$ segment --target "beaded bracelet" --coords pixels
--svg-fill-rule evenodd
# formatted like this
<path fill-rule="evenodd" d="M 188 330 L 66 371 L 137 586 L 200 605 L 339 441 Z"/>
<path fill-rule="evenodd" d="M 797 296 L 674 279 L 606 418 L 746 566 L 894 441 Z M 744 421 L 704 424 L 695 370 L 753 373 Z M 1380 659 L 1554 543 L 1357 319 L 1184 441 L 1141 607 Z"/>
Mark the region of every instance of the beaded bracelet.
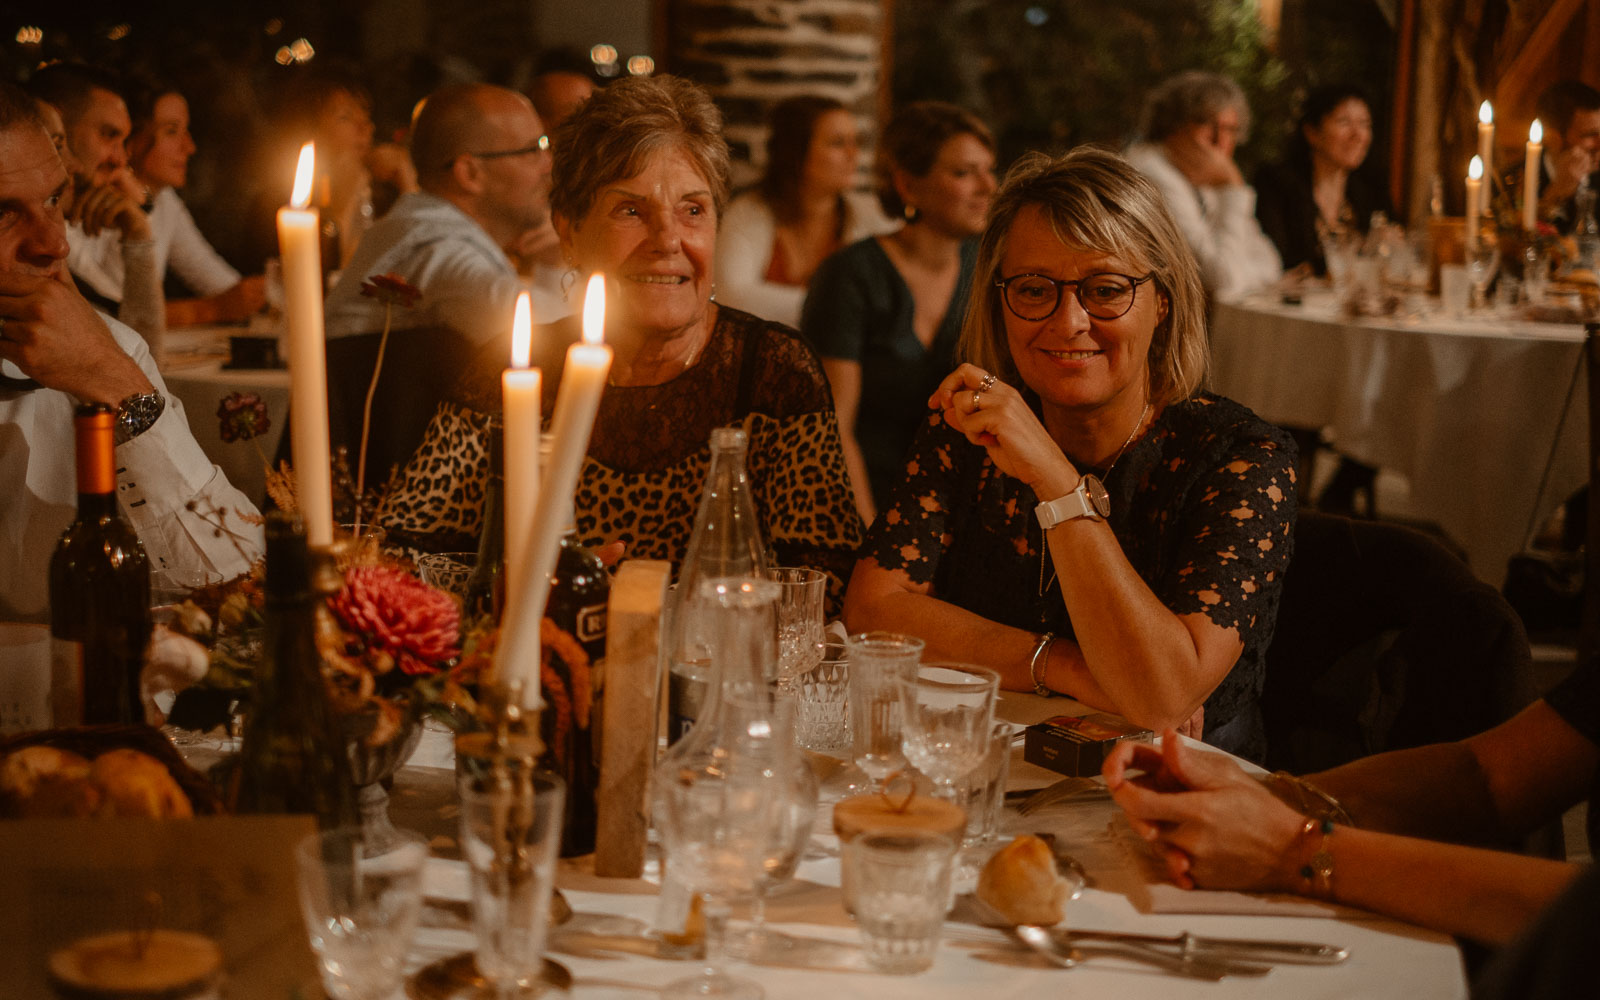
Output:
<path fill-rule="evenodd" d="M 1040 675 L 1041 658 L 1047 666 L 1048 658 L 1047 652 L 1055 637 L 1053 633 L 1047 631 L 1038 635 L 1030 660 L 1029 667 L 1030 678 L 1033 684 L 1035 693 L 1043 697 L 1053 697 L 1055 692 L 1045 685 Z"/>
<path fill-rule="evenodd" d="M 1326 842 L 1336 826 L 1332 820 L 1307 818 L 1299 831 L 1302 838 L 1319 831 L 1320 835 L 1317 847 L 1306 864 L 1301 867 L 1300 876 L 1310 884 L 1312 894 L 1332 899 L 1333 858 Z"/>

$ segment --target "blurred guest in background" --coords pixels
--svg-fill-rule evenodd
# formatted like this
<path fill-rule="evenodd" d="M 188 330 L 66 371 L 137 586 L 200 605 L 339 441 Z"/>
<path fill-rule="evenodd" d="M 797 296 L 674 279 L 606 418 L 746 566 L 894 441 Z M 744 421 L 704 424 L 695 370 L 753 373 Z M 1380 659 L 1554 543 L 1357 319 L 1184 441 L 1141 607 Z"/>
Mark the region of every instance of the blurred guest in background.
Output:
<path fill-rule="evenodd" d="M 619 79 L 588 99 L 553 137 L 552 213 L 567 261 L 578 275 L 602 271 L 608 278 L 605 340 L 616 351 L 574 500 L 578 537 L 588 545 L 624 540 L 631 556 L 681 562 L 691 534 L 710 462 L 709 435 L 714 428 L 739 425 L 749 434 L 747 461 L 760 530 L 781 564 L 826 569 L 831 575 L 834 608 L 861 538 L 825 377 L 815 354 L 794 331 L 711 300 L 720 211 L 727 197 L 729 158 L 718 111 L 702 89 L 683 79 L 659 76 Z M 490 458 L 501 417 L 500 374 L 509 358 L 509 328 L 485 349 L 450 398 L 440 405 L 423 443 L 379 518 L 391 535 L 442 551 L 469 549 L 483 527 Z M 534 363 L 542 366 L 546 413 L 550 414 L 566 348 L 579 337 L 579 319 L 575 315 L 534 333 Z"/>
<path fill-rule="evenodd" d="M 1373 121 L 1369 103 L 1359 89 L 1344 84 L 1314 89 L 1307 96 L 1283 161 L 1261 169 L 1256 178 L 1256 214 L 1262 229 L 1278 249 L 1285 270 L 1307 263 L 1318 276 L 1328 273 L 1321 240 L 1367 233 L 1373 211 L 1391 212 L 1383 186 L 1361 171 L 1373 141 Z"/>
<path fill-rule="evenodd" d="M 758 187 L 739 196 L 727 207 L 716 279 L 720 302 L 790 326 L 798 326 L 806 286 L 822 260 L 844 246 L 894 229 L 871 196 L 854 190 L 859 157 L 859 127 L 853 114 L 839 101 L 826 97 L 803 95 L 782 100 L 771 110 L 766 171 Z"/>
<path fill-rule="evenodd" d="M 1593 191 L 1598 189 L 1596 172 L 1600 167 L 1600 91 L 1578 80 L 1563 80 L 1546 89 L 1537 100 L 1537 114 L 1543 129 L 1543 153 L 1539 182 L 1539 217 L 1551 223 L 1562 234 L 1571 233 L 1581 221 L 1577 216 L 1575 196 L 1581 185 Z M 1523 182 L 1520 168 L 1508 178 L 1506 189 L 1516 192 L 1516 204 L 1520 207 Z"/>
<path fill-rule="evenodd" d="M 985 124 L 954 104 L 915 102 L 897 112 L 883 132 L 876 171 L 879 200 L 888 216 L 906 218 L 906 224 L 894 233 L 862 240 L 827 258 L 814 276 L 801 317 L 801 332 L 817 347 L 828 375 L 859 511 L 866 522 L 903 472 L 903 457 L 924 417 L 927 398 L 953 367 L 977 252 L 976 237 L 982 233 L 994 188 L 994 140 Z"/>
<path fill-rule="evenodd" d="M 39 70 L 29 81 L 29 90 L 40 105 L 43 119 L 72 179 L 61 205 L 68 227 L 69 255 L 68 270 L 80 290 L 96 307 L 113 314 L 152 343 L 157 343 L 165 329 L 165 305 L 153 231 L 143 207 L 144 191 L 127 167 L 126 143 L 132 124 L 121 93 L 122 81 L 109 71 L 79 63 L 54 63 Z"/>
<path fill-rule="evenodd" d="M 186 184 L 189 160 L 197 149 L 189 131 L 189 109 L 185 97 L 170 85 L 155 82 L 136 91 L 131 106 L 133 129 L 128 141 L 130 166 L 147 193 L 148 214 L 155 242 L 156 267 L 163 276 L 169 271 L 200 298 L 167 300 L 166 319 L 169 326 L 242 321 L 265 305 L 264 281 L 259 275 L 245 279 L 223 259 L 200 232 L 177 190 Z M 114 258 L 103 245 L 98 247 L 105 270 L 112 271 Z"/>
<path fill-rule="evenodd" d="M 1125 160 L 1105 150 L 1082 146 L 1061 158 L 1025 155 L 1001 183 L 981 244 L 960 346 L 963 363 L 941 383 L 905 462 L 903 476 L 873 525 L 850 583 L 845 618 L 851 631 L 882 628 L 923 637 L 929 656 L 991 665 L 1006 689 L 1064 694 L 1156 729 L 1180 725 L 1235 753 L 1259 759 L 1266 747 L 1259 698 L 1296 516 L 1295 453 L 1288 436 L 1238 404 L 1202 390 L 1208 360 L 1205 303 L 1197 266 L 1158 190 Z"/>
<path fill-rule="evenodd" d="M 596 90 L 595 81 L 588 71 L 589 60 L 580 53 L 569 49 L 553 49 L 541 54 L 532 79 L 527 88 L 527 94 L 547 129 L 552 133 Z"/>
<path fill-rule="evenodd" d="M 145 342 L 126 325 L 98 314 L 73 287 L 64 265 L 69 249 L 58 197 L 71 182 L 30 97 L 12 84 L 0 81 L 0 205 L 4 205 L 6 224 L 0 228 L 0 477 L 8 486 L 0 492 L 0 621 L 48 621 L 48 565 L 58 537 L 75 516 L 78 484 L 74 466 L 73 413 L 78 403 L 103 403 L 115 412 L 118 506 L 146 548 L 155 587 L 186 587 L 245 574 L 262 546 L 254 507 L 210 461 L 192 437 L 182 405 L 167 393 Z"/>
<path fill-rule="evenodd" d="M 504 248 L 548 222 L 551 160 L 545 130 L 528 99 L 515 91 L 486 84 L 457 84 L 440 89 L 425 100 L 413 126 L 412 151 L 422 190 L 403 195 L 390 212 L 370 229 L 345 268 L 350 281 L 341 280 L 328 295 L 325 308 L 329 364 L 329 420 L 334 441 L 356 454 L 365 422 L 366 395 L 382 347 L 383 365 L 370 425 L 367 464 L 381 483 L 390 467 L 404 462 L 415 450 L 439 401 L 479 347 L 508 335 L 517 294 L 523 286 Z M 394 310 L 362 290 L 369 277 L 395 273 L 422 293 L 412 307 Z M 534 303 L 540 321 L 553 320 L 569 311 L 557 294 Z"/>
<path fill-rule="evenodd" d="M 1156 184 L 1197 260 L 1207 293 L 1216 299 L 1233 299 L 1277 281 L 1283 268 L 1277 251 L 1255 220 L 1256 195 L 1233 160 L 1236 148 L 1249 129 L 1249 109 L 1238 85 L 1223 75 L 1191 70 L 1171 78 L 1156 87 L 1146 99 L 1140 140 L 1128 149 L 1126 158 Z"/>

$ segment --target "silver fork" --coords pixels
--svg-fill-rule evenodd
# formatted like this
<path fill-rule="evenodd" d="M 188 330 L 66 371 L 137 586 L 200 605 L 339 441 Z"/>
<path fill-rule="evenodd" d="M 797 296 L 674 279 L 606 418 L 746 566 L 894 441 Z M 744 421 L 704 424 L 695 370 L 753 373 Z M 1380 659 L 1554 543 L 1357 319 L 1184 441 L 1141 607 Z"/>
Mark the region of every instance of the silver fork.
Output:
<path fill-rule="evenodd" d="M 1038 810 L 1070 799 L 1109 796 L 1109 792 L 1103 784 L 1094 778 L 1084 777 L 1067 777 L 1029 794 L 1017 807 L 1019 814 L 1026 816 Z"/>

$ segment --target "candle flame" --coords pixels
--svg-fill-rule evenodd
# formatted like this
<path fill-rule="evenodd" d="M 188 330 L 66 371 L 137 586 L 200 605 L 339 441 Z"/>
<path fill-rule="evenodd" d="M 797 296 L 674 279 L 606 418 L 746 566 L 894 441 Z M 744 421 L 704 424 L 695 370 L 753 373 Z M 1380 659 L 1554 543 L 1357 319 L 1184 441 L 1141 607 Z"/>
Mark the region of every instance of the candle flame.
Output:
<path fill-rule="evenodd" d="M 605 281 L 602 273 L 594 272 L 588 282 L 585 293 L 582 328 L 582 337 L 584 342 L 590 344 L 598 344 L 603 342 L 605 307 Z"/>
<path fill-rule="evenodd" d="M 314 142 L 307 142 L 303 146 L 299 156 L 292 192 L 291 207 L 298 209 L 304 209 L 309 205 L 311 189 L 314 176 Z"/>
<path fill-rule="evenodd" d="M 1482 180 L 1484 168 L 1481 158 L 1475 155 L 1470 162 L 1468 174 L 1469 178 L 1476 180 Z"/>
<path fill-rule="evenodd" d="M 522 369 L 529 368 L 531 361 L 531 311 L 530 294 L 525 291 L 518 295 L 515 306 L 512 334 L 511 351 L 511 363 L 513 368 Z"/>
<path fill-rule="evenodd" d="M 1533 144 L 1538 144 L 1542 143 L 1543 133 L 1542 123 L 1539 119 L 1535 119 L 1530 126 L 1529 133 L 1529 142 Z"/>
<path fill-rule="evenodd" d="M 1494 122 L 1492 104 L 1488 100 L 1484 100 L 1479 107 L 1478 116 L 1479 123 L 1488 124 Z"/>

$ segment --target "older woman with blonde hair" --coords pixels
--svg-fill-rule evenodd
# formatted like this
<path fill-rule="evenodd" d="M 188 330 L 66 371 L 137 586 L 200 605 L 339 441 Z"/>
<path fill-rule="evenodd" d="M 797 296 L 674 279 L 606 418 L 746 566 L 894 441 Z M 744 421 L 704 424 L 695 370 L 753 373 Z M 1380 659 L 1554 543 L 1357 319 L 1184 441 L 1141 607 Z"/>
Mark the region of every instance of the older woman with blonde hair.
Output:
<path fill-rule="evenodd" d="M 920 635 L 930 655 L 993 666 L 1006 688 L 1064 694 L 1154 728 L 1184 725 L 1231 751 L 1258 757 L 1265 747 L 1257 701 L 1283 575 L 1290 554 L 1295 507 L 1294 448 L 1287 436 L 1239 405 L 1201 390 L 1206 371 L 1205 301 L 1196 264 L 1156 188 L 1123 159 L 1103 150 L 1080 148 L 1058 159 L 1032 154 L 1017 163 L 1000 188 L 980 248 L 959 354 L 965 359 L 928 400 L 933 410 L 908 454 L 905 476 L 874 523 L 850 583 L 845 614 L 851 629 L 884 628 Z"/>
<path fill-rule="evenodd" d="M 830 571 L 836 603 L 861 538 L 829 391 L 818 357 L 793 330 L 711 301 L 720 216 L 728 196 L 729 151 L 721 133 L 721 116 L 704 91 L 689 81 L 666 76 L 620 79 L 584 102 L 552 136 L 551 214 L 571 279 L 598 271 L 607 276 L 606 342 L 616 351 L 574 500 L 579 537 L 588 544 L 623 540 L 631 556 L 680 562 L 686 550 L 710 462 L 711 430 L 735 424 L 749 433 L 747 460 L 762 535 L 781 563 Z M 435 552 L 471 546 L 484 525 L 484 487 L 502 418 L 499 379 L 510 353 L 508 337 L 489 346 L 437 413 L 380 519 L 392 536 Z M 565 351 L 580 335 L 575 314 L 535 332 L 535 362 L 544 370 L 545 414 L 551 413 Z"/>

